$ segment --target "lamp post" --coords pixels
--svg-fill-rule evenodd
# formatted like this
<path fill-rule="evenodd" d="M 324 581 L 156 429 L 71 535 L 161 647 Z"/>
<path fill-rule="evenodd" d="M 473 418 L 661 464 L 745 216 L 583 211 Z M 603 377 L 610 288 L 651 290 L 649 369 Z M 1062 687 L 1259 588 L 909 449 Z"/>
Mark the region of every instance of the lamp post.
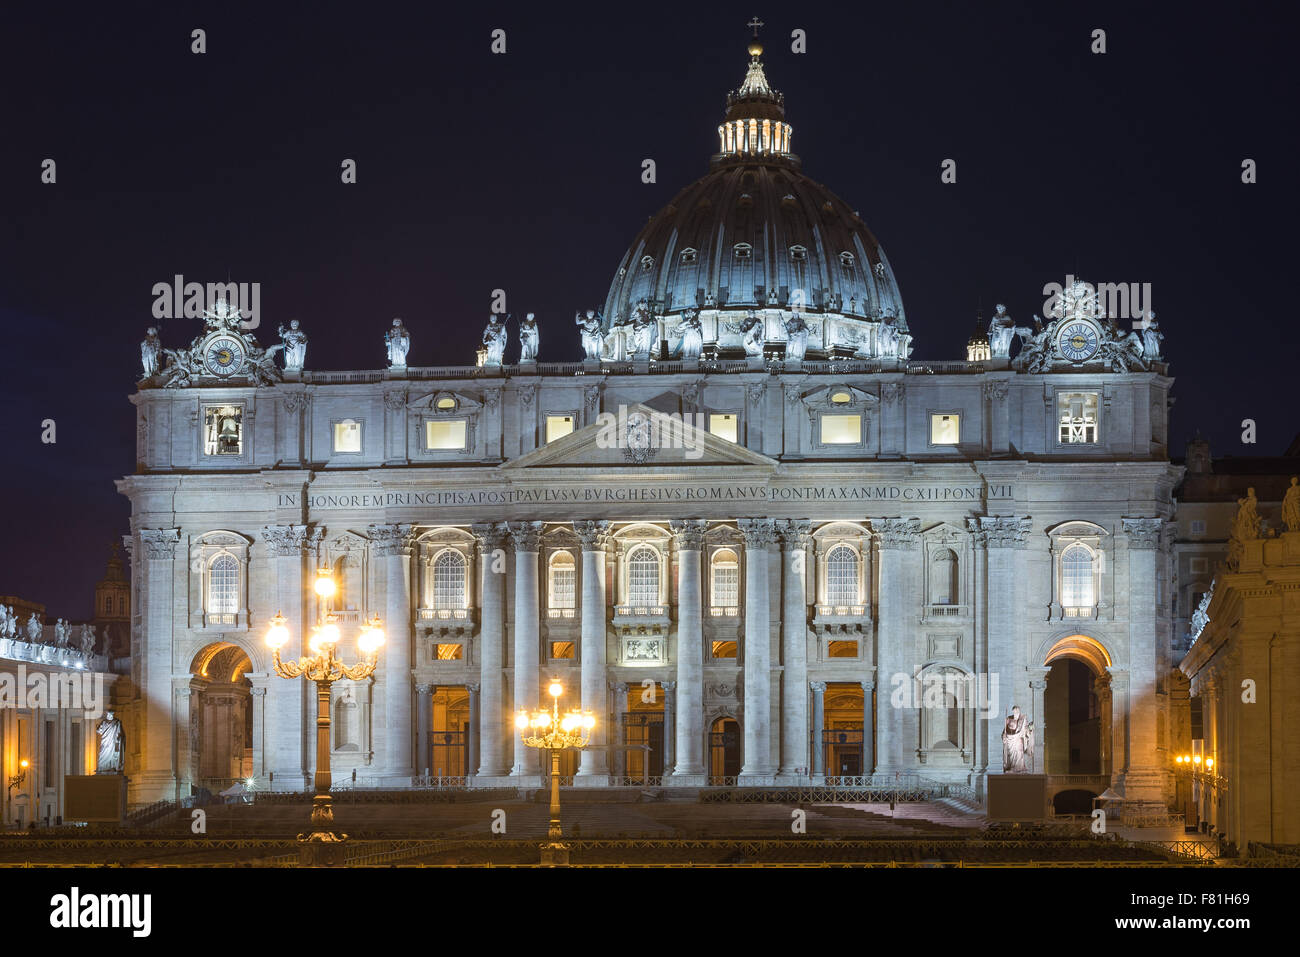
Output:
<path fill-rule="evenodd" d="M 559 710 L 559 699 L 563 692 L 563 686 L 554 679 L 547 688 L 553 700 L 551 709 L 539 708 L 531 713 L 521 709 L 517 714 L 516 725 L 526 746 L 551 750 L 550 818 L 548 828 L 548 841 L 541 846 L 541 864 L 548 866 L 568 865 L 569 847 L 563 843 L 560 814 L 560 753 L 566 749 L 582 750 L 589 742 L 596 719 L 591 712 L 573 708 L 561 716 Z"/>
<path fill-rule="evenodd" d="M 10 792 L 14 788 L 21 785 L 26 779 L 29 762 L 25 757 L 19 761 L 19 768 L 18 772 L 10 776 L 8 782 L 8 789 Z"/>
<path fill-rule="evenodd" d="M 343 845 L 348 835 L 332 833 L 333 815 L 330 793 L 332 782 L 330 767 L 330 689 L 333 682 L 344 679 L 359 680 L 369 677 L 375 670 L 379 650 L 385 639 L 381 620 L 377 614 L 363 624 L 357 643 L 363 659 L 350 667 L 334 655 L 341 635 L 334 614 L 325 615 L 313 630 L 308 642 L 309 655 L 287 662 L 281 661 L 280 650 L 290 638 L 284 617 L 277 612 L 265 638 L 272 651 L 275 672 L 283 678 L 305 677 L 317 685 L 317 722 L 315 791 L 310 821 L 312 833 L 298 836 L 301 864 L 305 866 L 341 864 Z M 321 568 L 313 588 L 323 603 L 334 594 L 334 583 L 328 568 Z"/>

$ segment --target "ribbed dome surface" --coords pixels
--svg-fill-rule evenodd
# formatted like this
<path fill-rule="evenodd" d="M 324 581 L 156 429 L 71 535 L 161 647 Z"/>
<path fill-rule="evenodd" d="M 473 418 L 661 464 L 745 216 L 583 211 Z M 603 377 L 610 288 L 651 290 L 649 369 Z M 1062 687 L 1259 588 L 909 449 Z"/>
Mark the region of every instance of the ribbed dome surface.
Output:
<path fill-rule="evenodd" d="M 882 247 L 853 210 L 836 195 L 779 158 L 770 162 L 754 161 L 720 166 L 684 189 L 640 231 L 621 262 L 605 304 L 604 317 L 611 323 L 626 316 L 643 298 L 660 317 L 678 314 L 684 309 L 801 308 L 863 318 L 896 317 L 901 332 L 907 329 L 900 292 Z"/>

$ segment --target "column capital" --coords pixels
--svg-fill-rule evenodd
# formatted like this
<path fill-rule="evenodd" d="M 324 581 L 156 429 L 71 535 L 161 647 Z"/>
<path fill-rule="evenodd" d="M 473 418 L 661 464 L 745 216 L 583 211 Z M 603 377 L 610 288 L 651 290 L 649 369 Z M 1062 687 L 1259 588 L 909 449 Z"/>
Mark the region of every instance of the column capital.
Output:
<path fill-rule="evenodd" d="M 413 526 L 406 524 L 387 524 L 377 525 L 368 525 L 367 534 L 376 549 L 376 554 L 381 557 L 390 556 L 409 556 L 414 542 Z"/>
<path fill-rule="evenodd" d="M 986 533 L 988 548 L 1007 548 L 1024 549 L 1027 543 L 1027 538 L 1032 526 L 1032 519 L 1028 517 L 1006 516 L 981 516 L 978 520 L 980 529 Z"/>
<path fill-rule="evenodd" d="M 920 519 L 888 518 L 873 520 L 871 524 L 882 550 L 896 549 L 912 550 L 917 547 L 920 528 Z"/>
<path fill-rule="evenodd" d="M 859 681 L 859 683 L 865 694 L 869 696 L 875 689 L 874 680 L 864 679 Z"/>
<path fill-rule="evenodd" d="M 488 555 L 504 546 L 507 533 L 504 523 L 477 523 L 471 525 L 471 531 L 477 541 L 480 556 Z"/>
<path fill-rule="evenodd" d="M 573 528 L 579 539 L 582 551 L 603 551 L 607 542 L 609 531 L 609 522 L 604 520 L 573 521 Z"/>
<path fill-rule="evenodd" d="M 1164 523 L 1163 519 L 1156 517 L 1122 518 L 1123 529 L 1128 537 L 1128 545 L 1129 549 L 1152 550 L 1159 546 Z"/>
<path fill-rule="evenodd" d="M 666 693 L 674 693 L 677 686 L 677 681 L 673 680 L 669 681 L 660 682 Z"/>
<path fill-rule="evenodd" d="M 180 530 L 176 528 L 161 528 L 159 529 L 145 529 L 141 531 L 141 538 L 145 545 L 147 558 L 155 560 L 173 560 L 175 553 L 175 548 L 180 539 Z"/>
<path fill-rule="evenodd" d="M 470 694 L 478 694 L 481 688 L 480 683 L 467 683 L 465 686 L 467 690 Z"/>
<path fill-rule="evenodd" d="M 507 527 L 514 544 L 517 553 L 534 553 L 538 551 L 543 525 L 541 521 L 509 523 Z"/>
<path fill-rule="evenodd" d="M 1129 685 L 1129 672 L 1125 669 L 1118 669 L 1113 666 L 1108 666 L 1106 670 L 1110 677 L 1110 685 L 1113 691 L 1120 692 L 1127 692 Z"/>
<path fill-rule="evenodd" d="M 965 519 L 966 528 L 973 548 L 977 550 L 985 550 L 988 545 L 988 532 L 981 527 L 979 518 L 969 517 Z"/>
<path fill-rule="evenodd" d="M 282 525 L 264 526 L 261 531 L 261 536 L 271 554 L 278 557 L 291 557 L 300 555 L 308 540 L 309 525 Z"/>
<path fill-rule="evenodd" d="M 432 694 L 434 689 L 435 685 L 428 683 L 415 684 L 415 691 L 421 696 L 427 696 Z"/>
<path fill-rule="evenodd" d="M 785 520 L 776 522 L 776 530 L 784 550 L 804 549 L 808 545 L 811 535 L 811 521 L 799 519 L 800 520 Z"/>
<path fill-rule="evenodd" d="M 808 683 L 810 688 L 815 694 L 820 694 L 824 692 L 828 683 L 824 681 L 812 681 Z"/>
<path fill-rule="evenodd" d="M 673 520 L 669 523 L 676 546 L 679 550 L 690 551 L 699 551 L 702 547 L 703 539 L 709 525 L 705 520 Z"/>
<path fill-rule="evenodd" d="M 739 530 L 744 538 L 746 548 L 766 548 L 774 543 L 776 537 L 775 522 L 771 519 L 739 519 L 737 523 Z"/>

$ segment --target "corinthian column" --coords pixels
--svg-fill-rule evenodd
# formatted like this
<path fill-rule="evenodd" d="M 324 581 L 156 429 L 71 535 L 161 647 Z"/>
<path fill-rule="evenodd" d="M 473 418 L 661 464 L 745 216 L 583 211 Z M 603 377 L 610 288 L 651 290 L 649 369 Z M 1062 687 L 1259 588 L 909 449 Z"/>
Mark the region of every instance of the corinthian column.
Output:
<path fill-rule="evenodd" d="M 588 747 L 581 752 L 580 766 L 574 778 L 587 786 L 609 785 L 606 715 L 607 711 L 605 550 L 608 527 L 607 521 L 580 521 L 573 524 L 581 543 L 582 564 L 581 621 L 581 706 L 598 717 Z"/>
<path fill-rule="evenodd" d="M 377 557 L 383 560 L 386 583 L 386 642 L 381 656 L 384 692 L 384 738 L 382 774 L 394 783 L 408 785 L 415 772 L 413 760 L 414 742 L 412 723 L 412 656 L 411 560 L 414 538 L 411 525 L 369 525 L 368 534 L 375 547 Z"/>
<path fill-rule="evenodd" d="M 987 685 L 988 588 L 987 547 L 987 534 L 980 526 L 978 518 L 967 518 L 966 524 L 971 540 L 974 562 L 974 589 L 972 606 L 974 639 L 975 696 L 972 705 L 975 711 L 973 768 L 977 776 L 978 788 L 982 788 L 983 775 L 988 771 L 988 722 L 995 719 L 997 714 L 989 712 L 991 702 L 981 701 L 978 690 L 982 679 L 987 690 L 991 692 Z"/>
<path fill-rule="evenodd" d="M 703 716 L 703 658 L 701 575 L 701 549 L 707 522 L 692 520 L 671 522 L 678 551 L 678 605 L 677 690 L 675 706 L 675 765 L 668 782 L 675 785 L 700 786 L 705 784 Z"/>
<path fill-rule="evenodd" d="M 768 549 L 776 537 L 772 519 L 745 519 L 737 522 L 745 541 L 746 588 L 744 634 L 744 690 L 743 763 L 740 775 L 742 784 L 766 784 L 773 775 L 771 756 L 771 644 L 769 602 Z"/>
<path fill-rule="evenodd" d="M 782 656 L 783 660 L 781 713 L 782 723 L 780 775 L 793 777 L 799 774 L 798 768 L 808 768 L 807 652 L 807 604 L 805 584 L 805 560 L 810 528 L 810 522 L 793 520 L 776 523 L 782 549 Z"/>
<path fill-rule="evenodd" d="M 268 684 L 265 738 L 267 754 L 266 765 L 272 777 L 272 788 L 278 790 L 297 790 L 308 787 L 307 769 L 309 760 L 306 744 L 306 697 L 309 681 L 287 681 L 273 675 Z M 265 526 L 260 533 L 275 572 L 274 601 L 275 607 L 269 614 L 281 614 L 286 618 L 289 639 L 281 650 L 283 660 L 297 660 L 304 652 L 304 641 L 309 627 L 305 608 L 307 597 L 304 585 L 304 550 L 308 530 L 306 525 Z"/>
<path fill-rule="evenodd" d="M 1158 549 L 1163 522 L 1157 518 L 1122 519 L 1128 546 L 1129 648 L 1129 767 L 1125 779 L 1125 796 L 1130 799 L 1163 800 L 1163 777 L 1157 758 L 1157 641 L 1159 612 L 1155 604 Z"/>
<path fill-rule="evenodd" d="M 471 721 L 477 720 L 480 728 L 477 775 L 485 778 L 505 776 L 508 771 L 503 753 L 503 695 L 505 560 L 504 549 L 506 530 L 504 524 L 476 524 L 471 528 L 478 541 L 479 567 L 481 571 L 480 691 L 478 717 L 471 712 Z"/>
<path fill-rule="evenodd" d="M 1018 705 L 1024 715 L 1031 712 L 1030 692 L 1022 628 L 1024 613 L 1024 577 L 1022 560 L 1031 524 L 1031 518 L 1008 516 L 986 516 L 979 519 L 980 528 L 987 538 L 987 659 L 989 699 L 989 718 L 985 726 L 985 747 L 990 773 L 1002 773 L 1002 718 Z"/>
<path fill-rule="evenodd" d="M 910 768 L 914 763 L 919 740 L 917 710 L 922 703 L 913 699 L 913 675 L 917 660 L 915 631 L 911 626 L 919 606 L 915 570 L 920 520 L 895 518 L 873 521 L 880 549 L 880 580 L 878 604 L 877 651 L 878 769 L 882 772 L 894 772 Z"/>
<path fill-rule="evenodd" d="M 179 528 L 143 529 L 141 536 L 145 549 L 145 558 L 142 618 L 144 633 L 148 638 L 140 652 L 140 683 L 144 698 L 141 757 L 142 778 L 139 796 L 133 792 L 132 798 L 142 803 L 165 799 L 174 800 L 180 797 L 172 755 L 173 724 L 172 655 L 176 584 L 185 567 L 182 559 L 177 570 L 176 549 L 180 537 Z M 188 726 L 179 730 L 188 735 Z"/>
<path fill-rule="evenodd" d="M 515 548 L 514 683 L 515 708 L 532 710 L 538 707 L 540 674 L 539 651 L 540 622 L 538 576 L 538 559 L 539 543 L 543 522 L 522 522 L 510 524 L 509 529 Z M 517 777 L 540 776 L 537 749 L 529 749 L 518 735 L 514 735 L 514 766 L 510 775 Z"/>

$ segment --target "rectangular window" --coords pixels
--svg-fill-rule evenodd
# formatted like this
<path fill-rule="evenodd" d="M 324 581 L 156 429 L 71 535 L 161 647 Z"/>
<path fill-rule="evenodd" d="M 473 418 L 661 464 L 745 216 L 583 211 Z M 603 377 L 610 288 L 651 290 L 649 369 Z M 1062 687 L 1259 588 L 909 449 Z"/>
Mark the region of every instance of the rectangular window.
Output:
<path fill-rule="evenodd" d="M 455 420 L 429 420 L 426 424 L 426 447 L 430 450 L 461 450 L 466 448 L 466 421 L 462 419 Z"/>
<path fill-rule="evenodd" d="M 827 646 L 827 658 L 858 658 L 858 642 L 846 640 L 831 640 Z"/>
<path fill-rule="evenodd" d="M 550 659 L 573 659 L 575 656 L 575 647 L 573 641 L 554 641 L 550 643 Z"/>
<path fill-rule="evenodd" d="M 572 433 L 575 428 L 575 417 L 571 414 L 561 414 L 557 415 L 548 415 L 546 419 L 546 436 L 545 441 L 549 443 Z"/>
<path fill-rule="evenodd" d="M 362 452 L 361 435 L 361 423 L 348 419 L 333 423 L 333 453 L 358 453 Z"/>
<path fill-rule="evenodd" d="M 1190 521 L 1190 534 L 1194 536 L 1203 536 L 1206 531 L 1206 524 L 1204 520 L 1200 519 L 1195 519 Z"/>
<path fill-rule="evenodd" d="M 229 405 L 227 406 L 207 406 L 204 410 L 204 454 L 209 456 L 242 454 L 242 405 Z"/>
<path fill-rule="evenodd" d="M 733 640 L 714 640 L 711 644 L 711 657 L 717 659 L 736 659 L 738 650 L 737 642 Z"/>
<path fill-rule="evenodd" d="M 820 440 L 823 445 L 843 444 L 856 445 L 861 444 L 862 440 L 861 429 L 861 416 L 856 414 L 822 414 L 820 421 Z"/>
<path fill-rule="evenodd" d="M 1096 444 L 1098 440 L 1098 393 L 1057 393 L 1058 422 L 1058 441 L 1062 444 Z"/>
<path fill-rule="evenodd" d="M 709 431 L 714 435 L 734 443 L 738 443 L 738 415 L 734 413 L 710 413 L 709 418 Z"/>
<path fill-rule="evenodd" d="M 953 413 L 933 413 L 930 417 L 930 445 L 955 446 L 959 444 L 959 435 L 960 415 Z"/>
<path fill-rule="evenodd" d="M 552 569 L 550 600 L 550 607 L 554 609 L 572 609 L 576 607 L 575 567 L 571 564 L 557 564 Z"/>
<path fill-rule="evenodd" d="M 436 658 L 441 661 L 454 660 L 459 660 L 463 659 L 463 645 L 458 643 L 440 643 L 435 646 L 436 650 Z"/>

